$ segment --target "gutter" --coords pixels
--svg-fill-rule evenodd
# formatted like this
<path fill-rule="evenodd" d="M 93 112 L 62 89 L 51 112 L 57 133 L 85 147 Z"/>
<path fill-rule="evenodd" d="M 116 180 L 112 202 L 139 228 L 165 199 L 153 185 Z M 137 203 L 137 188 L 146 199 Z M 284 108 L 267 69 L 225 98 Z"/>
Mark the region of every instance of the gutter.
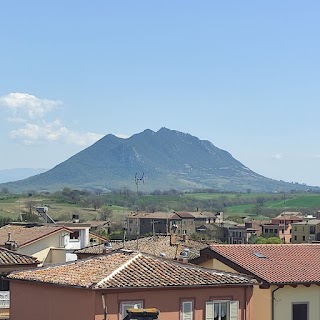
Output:
<path fill-rule="evenodd" d="M 107 320 L 107 310 L 106 301 L 105 294 L 102 294 L 102 303 L 104 314 L 103 320 Z"/>
<path fill-rule="evenodd" d="M 282 287 L 277 287 L 277 288 L 273 290 L 271 294 L 272 296 L 271 306 L 272 310 L 271 319 L 274 320 L 275 318 L 275 308 L 274 304 L 275 298 L 275 292 L 281 288 Z"/>

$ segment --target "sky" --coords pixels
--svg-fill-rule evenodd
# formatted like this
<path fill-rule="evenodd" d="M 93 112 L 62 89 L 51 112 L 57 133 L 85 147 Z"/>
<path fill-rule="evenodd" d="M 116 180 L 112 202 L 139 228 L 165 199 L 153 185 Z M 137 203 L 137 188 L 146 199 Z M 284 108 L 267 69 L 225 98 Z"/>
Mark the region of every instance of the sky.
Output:
<path fill-rule="evenodd" d="M 219 148 L 226 150 L 250 169 L 269 178 L 320 186 L 320 61 L 320 19 L 320 1 L 275 0 L 249 1 L 186 0 L 84 1 L 80 0 L 30 1 L 0 1 L 0 142 L 1 146 L 0 169 L 25 168 L 51 168 L 92 144 L 108 133 L 125 138 L 148 129 L 156 131 L 163 127 L 188 133 L 201 139 L 210 141 Z"/>

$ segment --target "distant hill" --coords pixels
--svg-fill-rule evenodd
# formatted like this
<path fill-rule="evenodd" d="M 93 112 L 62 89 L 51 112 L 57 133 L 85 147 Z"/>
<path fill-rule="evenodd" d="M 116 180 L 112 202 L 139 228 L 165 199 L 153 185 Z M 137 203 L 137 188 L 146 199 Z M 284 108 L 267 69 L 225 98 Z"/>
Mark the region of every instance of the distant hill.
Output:
<path fill-rule="evenodd" d="M 48 170 L 49 169 L 39 168 L 16 168 L 14 169 L 6 169 L 0 170 L 0 183 L 3 183 L 13 181 L 21 180 L 44 172 Z"/>
<path fill-rule="evenodd" d="M 139 190 L 143 191 L 176 189 L 181 190 L 193 190 L 199 188 L 212 188 L 223 191 L 230 191 L 245 192 L 248 188 L 253 192 L 273 192 L 292 189 L 301 190 L 306 190 L 308 186 L 269 179 L 254 172 L 234 158 L 231 154 L 214 146 L 211 142 L 199 139 L 189 134 L 161 127 L 159 131 L 155 132 L 148 129 L 127 139 L 120 138 L 110 134 L 104 137 L 91 146 L 76 154 L 67 160 L 48 171 L 23 180 L 0 185 L 0 187 L 6 187 L 13 192 L 22 192 L 32 190 L 46 190 L 51 191 L 61 189 L 66 186 L 71 188 L 86 189 L 102 188 L 106 190 L 118 189 L 126 187 L 135 190 L 137 181 Z M 135 181 L 135 176 L 143 179 Z"/>

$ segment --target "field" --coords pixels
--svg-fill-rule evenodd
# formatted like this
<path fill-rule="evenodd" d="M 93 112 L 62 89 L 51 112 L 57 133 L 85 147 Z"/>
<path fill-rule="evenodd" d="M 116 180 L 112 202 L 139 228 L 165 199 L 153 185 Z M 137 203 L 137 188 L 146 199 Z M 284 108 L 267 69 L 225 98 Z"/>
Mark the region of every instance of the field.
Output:
<path fill-rule="evenodd" d="M 180 211 L 194 211 L 199 210 L 224 211 L 227 216 L 241 216 L 253 215 L 257 218 L 263 219 L 282 211 L 300 211 L 304 213 L 313 213 L 320 210 L 320 195 L 316 194 L 259 194 L 203 193 L 184 193 L 186 194 L 162 195 L 147 195 L 135 196 L 131 195 L 131 199 L 122 196 L 109 194 L 104 195 L 104 204 L 108 206 L 113 212 L 112 219 L 118 222 L 122 221 L 129 212 L 137 209 L 144 210 L 152 208 L 158 211 L 167 211 L 171 210 Z M 69 201 L 58 199 L 51 195 L 46 196 L 32 196 L 31 198 L 35 206 L 47 206 L 49 210 L 48 214 L 56 220 L 69 220 L 73 213 L 78 213 L 81 221 L 100 220 L 100 215 L 99 208 L 95 209 L 89 206 L 85 207 L 77 203 L 72 203 Z M 30 197 L 24 196 L 0 195 L 0 217 L 10 218 L 14 220 L 19 220 L 20 212 L 26 211 L 26 204 L 30 199 Z"/>
<path fill-rule="evenodd" d="M 92 208 L 84 208 L 76 204 L 66 203 L 61 203 L 57 202 L 53 199 L 42 197 L 33 197 L 32 200 L 35 202 L 36 206 L 47 206 L 49 215 L 56 220 L 70 220 L 72 214 L 77 213 L 82 221 L 98 220 L 100 217 L 99 211 Z M 1 197 L 0 200 L 0 217 L 10 218 L 14 220 L 19 220 L 20 216 L 20 212 L 24 211 L 26 206 L 26 202 L 31 199 L 24 197 L 14 198 L 5 198 Z M 123 208 L 118 206 L 111 206 L 115 220 L 117 220 L 117 217 L 122 216 L 127 212 L 127 208 Z"/>

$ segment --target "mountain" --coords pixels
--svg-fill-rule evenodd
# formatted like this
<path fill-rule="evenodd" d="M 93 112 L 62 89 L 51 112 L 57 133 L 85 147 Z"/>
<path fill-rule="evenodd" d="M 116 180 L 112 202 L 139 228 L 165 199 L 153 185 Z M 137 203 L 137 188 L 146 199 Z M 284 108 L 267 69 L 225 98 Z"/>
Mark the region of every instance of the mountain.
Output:
<path fill-rule="evenodd" d="M 285 190 L 307 190 L 307 186 L 269 179 L 254 172 L 237 160 L 229 153 L 214 146 L 211 142 L 199 139 L 189 134 L 162 128 L 156 132 L 148 129 L 127 139 L 120 138 L 110 134 L 104 137 L 91 146 L 76 154 L 67 160 L 48 171 L 23 180 L 0 185 L 0 187 L 6 187 L 12 192 L 23 192 L 31 190 L 46 190 L 51 191 L 68 187 L 78 189 L 87 189 L 102 188 L 106 190 L 118 189 L 126 187 L 133 190 L 137 188 L 142 191 L 177 189 L 178 190 L 191 190 L 201 188 L 212 188 L 223 191 L 236 191 L 245 192 L 248 188 L 255 192 L 273 192 Z"/>

